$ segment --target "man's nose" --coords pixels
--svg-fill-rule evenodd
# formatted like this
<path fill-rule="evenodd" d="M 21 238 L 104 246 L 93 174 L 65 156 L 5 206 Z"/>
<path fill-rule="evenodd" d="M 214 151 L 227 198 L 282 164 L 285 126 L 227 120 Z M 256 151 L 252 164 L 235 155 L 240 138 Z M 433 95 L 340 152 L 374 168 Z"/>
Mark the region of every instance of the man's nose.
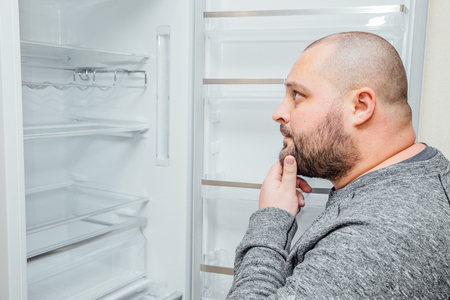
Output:
<path fill-rule="evenodd" d="M 282 102 L 273 114 L 272 116 L 273 120 L 281 124 L 285 124 L 289 123 L 290 119 L 290 114 L 288 106 L 285 99 Z"/>

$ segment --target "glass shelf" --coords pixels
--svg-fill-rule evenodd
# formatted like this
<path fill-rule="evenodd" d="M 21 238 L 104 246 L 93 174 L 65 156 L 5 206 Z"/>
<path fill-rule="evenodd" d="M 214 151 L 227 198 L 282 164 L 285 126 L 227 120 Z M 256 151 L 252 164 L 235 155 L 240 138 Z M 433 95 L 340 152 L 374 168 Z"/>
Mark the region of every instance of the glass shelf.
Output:
<path fill-rule="evenodd" d="M 30 60 L 37 59 L 53 60 L 72 66 L 86 66 L 119 64 L 132 63 L 146 63 L 150 59 L 150 55 L 131 53 L 125 53 L 105 50 L 88 48 L 83 47 L 60 45 L 33 41 L 21 40 L 21 51 L 22 59 L 25 64 Z"/>
<path fill-rule="evenodd" d="M 52 228 L 34 233 L 27 236 L 27 258 L 31 258 L 66 246 L 74 244 L 94 238 L 116 230 L 133 227 L 144 226 L 147 222 L 145 218 L 141 217 L 138 218 L 114 212 L 111 213 L 100 215 Z"/>
<path fill-rule="evenodd" d="M 148 202 L 149 198 L 117 193 L 99 189 L 85 187 L 72 184 L 66 186 L 62 186 L 43 188 L 32 191 L 27 191 L 26 198 L 27 235 L 35 234 L 39 232 L 90 218 L 105 213 L 117 210 L 121 208 Z"/>
<path fill-rule="evenodd" d="M 103 90 L 107 90 L 111 88 L 142 88 L 142 89 L 146 88 L 146 85 L 139 86 L 123 85 L 104 85 L 90 84 L 68 83 L 63 83 L 41 82 L 30 82 L 26 81 L 21 83 L 24 86 L 26 86 L 32 89 L 42 89 L 48 87 L 54 87 L 60 90 L 65 90 L 69 88 L 78 88 L 82 90 L 84 90 L 90 88 L 98 88 Z"/>
<path fill-rule="evenodd" d="M 316 39 L 318 35 L 332 32 L 353 30 L 376 32 L 382 32 L 391 36 L 404 32 L 406 27 L 407 8 L 403 5 L 385 5 L 381 6 L 351 7 L 308 9 L 287 10 L 255 11 L 206 12 L 204 16 L 205 20 L 205 35 L 212 40 L 231 41 L 240 40 L 244 41 L 279 40 L 307 40 Z"/>
<path fill-rule="evenodd" d="M 24 125 L 24 139 L 26 140 L 48 138 L 54 138 L 67 137 L 82 136 L 100 134 L 129 133 L 139 134 L 148 130 L 149 128 L 148 124 L 140 123 L 130 123 L 117 121 L 113 121 L 90 119 L 76 119 L 69 122 L 46 124 Z"/>

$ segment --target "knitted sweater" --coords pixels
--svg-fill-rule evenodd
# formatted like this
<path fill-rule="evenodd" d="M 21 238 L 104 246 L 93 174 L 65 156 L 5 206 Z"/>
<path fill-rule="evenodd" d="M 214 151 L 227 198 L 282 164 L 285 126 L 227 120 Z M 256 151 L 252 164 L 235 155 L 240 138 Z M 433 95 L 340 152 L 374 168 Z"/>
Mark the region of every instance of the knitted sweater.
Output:
<path fill-rule="evenodd" d="M 450 293 L 450 177 L 450 163 L 438 150 L 436 156 L 424 161 L 397 164 L 366 174 L 339 190 L 331 189 L 325 210 L 300 238 L 291 249 L 291 242 L 297 228 L 296 220 L 289 212 L 277 208 L 260 209 L 251 216 L 248 230 L 236 251 L 234 282 L 226 299 L 431 299 L 450 299 Z"/>

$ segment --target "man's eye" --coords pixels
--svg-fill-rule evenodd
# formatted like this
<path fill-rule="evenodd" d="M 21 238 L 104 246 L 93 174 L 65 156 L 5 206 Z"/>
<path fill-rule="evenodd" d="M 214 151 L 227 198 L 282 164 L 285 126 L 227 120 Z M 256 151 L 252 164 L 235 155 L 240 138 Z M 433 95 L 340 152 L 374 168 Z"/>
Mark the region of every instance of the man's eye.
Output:
<path fill-rule="evenodd" d="M 300 98 L 301 97 L 303 96 L 298 93 L 299 92 L 294 92 L 294 100 L 296 100 Z"/>

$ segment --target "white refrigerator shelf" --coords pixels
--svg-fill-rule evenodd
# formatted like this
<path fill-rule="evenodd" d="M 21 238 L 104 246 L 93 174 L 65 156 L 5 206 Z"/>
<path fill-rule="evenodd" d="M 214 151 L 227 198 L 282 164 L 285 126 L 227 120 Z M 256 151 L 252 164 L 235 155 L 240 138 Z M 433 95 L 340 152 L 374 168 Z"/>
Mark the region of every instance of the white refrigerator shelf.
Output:
<path fill-rule="evenodd" d="M 128 228 L 144 226 L 147 222 L 146 218 L 142 217 L 134 217 L 114 212 L 96 216 L 78 221 L 66 224 L 31 234 L 27 236 L 27 257 L 28 259 L 51 251 L 82 242 L 86 242 L 111 232 Z"/>
<path fill-rule="evenodd" d="M 111 88 L 146 88 L 146 84 L 141 85 L 137 86 L 127 85 L 112 85 L 88 84 L 72 83 L 74 82 L 68 83 L 43 82 L 35 82 L 24 81 L 21 85 L 26 86 L 32 89 L 43 89 L 47 87 L 54 87 L 60 90 L 65 90 L 69 88 L 78 88 L 84 90 L 91 88 L 98 88 L 106 91 Z M 146 83 L 146 78 L 145 81 Z"/>
<path fill-rule="evenodd" d="M 101 120 L 73 120 L 75 121 L 51 124 L 27 125 L 24 126 L 24 140 L 51 138 L 69 137 L 102 134 L 131 133 L 137 134 L 145 132 L 149 129 L 149 125 L 144 123 L 130 123 Z"/>
<path fill-rule="evenodd" d="M 117 64 L 123 64 L 124 62 L 131 63 L 145 63 L 149 60 L 150 56 L 145 54 L 129 53 L 120 52 L 75 46 L 55 44 L 26 40 L 21 40 L 21 56 L 26 59 L 31 58 L 48 59 L 57 60 L 63 62 L 75 62 L 80 65 L 87 61 L 95 60 L 95 61 L 109 65 L 116 63 Z"/>
<path fill-rule="evenodd" d="M 29 235 L 86 219 L 109 212 L 118 210 L 122 208 L 141 204 L 150 200 L 146 197 L 122 194 L 99 189 L 85 187 L 74 185 L 66 186 L 39 190 L 34 192 L 27 192 L 26 197 L 27 235 Z"/>

